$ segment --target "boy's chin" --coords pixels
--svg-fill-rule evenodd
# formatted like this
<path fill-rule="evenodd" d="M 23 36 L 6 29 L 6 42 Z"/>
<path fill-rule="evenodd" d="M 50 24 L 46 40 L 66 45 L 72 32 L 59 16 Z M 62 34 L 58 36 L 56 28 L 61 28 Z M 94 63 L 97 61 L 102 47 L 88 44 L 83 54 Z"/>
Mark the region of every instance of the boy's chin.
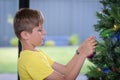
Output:
<path fill-rule="evenodd" d="M 43 42 L 38 45 L 40 46 L 44 46 L 45 43 Z"/>
<path fill-rule="evenodd" d="M 45 41 L 44 39 L 41 43 L 40 42 L 38 46 L 44 46 L 45 42 Z"/>

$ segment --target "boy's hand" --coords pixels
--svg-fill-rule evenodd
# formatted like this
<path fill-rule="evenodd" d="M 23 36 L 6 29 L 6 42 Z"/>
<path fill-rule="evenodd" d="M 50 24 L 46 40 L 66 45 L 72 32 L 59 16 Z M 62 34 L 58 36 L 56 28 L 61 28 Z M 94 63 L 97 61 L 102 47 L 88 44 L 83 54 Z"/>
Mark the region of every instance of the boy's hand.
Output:
<path fill-rule="evenodd" d="M 97 41 L 96 43 L 96 38 L 93 36 L 91 36 L 85 40 L 78 49 L 78 52 L 85 57 L 89 57 L 90 56 L 95 52 L 96 45 Z"/>

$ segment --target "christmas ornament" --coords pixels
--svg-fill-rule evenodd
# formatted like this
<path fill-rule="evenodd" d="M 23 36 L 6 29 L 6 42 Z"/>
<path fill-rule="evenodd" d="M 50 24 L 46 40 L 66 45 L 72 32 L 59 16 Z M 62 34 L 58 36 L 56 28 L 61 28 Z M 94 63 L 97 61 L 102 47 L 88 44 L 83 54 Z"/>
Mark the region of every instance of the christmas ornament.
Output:
<path fill-rule="evenodd" d="M 117 33 L 112 34 L 112 36 L 110 36 L 110 38 L 113 43 L 113 44 L 117 44 L 115 43 L 120 40 L 120 32 L 115 32 Z"/>
<path fill-rule="evenodd" d="M 118 40 L 120 40 L 120 33 L 117 33 L 115 36 L 117 39 Z"/>
<path fill-rule="evenodd" d="M 109 68 L 105 68 L 104 70 L 103 68 L 103 72 L 108 73 L 110 72 L 110 69 Z"/>
<path fill-rule="evenodd" d="M 103 70 L 103 72 L 108 73 L 110 72 L 110 70 L 107 65 L 106 63 L 103 67 L 104 67 Z"/>
<path fill-rule="evenodd" d="M 99 68 L 96 69 L 99 71 L 101 71 L 101 69 Z"/>
<path fill-rule="evenodd" d="M 116 31 L 118 30 L 118 26 L 116 25 L 115 24 L 113 30 Z"/>
<path fill-rule="evenodd" d="M 108 37 L 111 35 L 107 34 L 104 36 Z"/>
<path fill-rule="evenodd" d="M 102 67 L 107 68 L 108 66 L 106 64 Z"/>
<path fill-rule="evenodd" d="M 90 59 L 91 59 L 95 56 L 96 52 L 95 52 L 91 55 L 87 57 Z"/>
<path fill-rule="evenodd" d="M 118 38 L 116 39 L 120 40 L 120 35 L 119 35 L 115 37 Z"/>
<path fill-rule="evenodd" d="M 115 71 L 117 70 L 113 67 L 111 68 L 114 73 Z"/>

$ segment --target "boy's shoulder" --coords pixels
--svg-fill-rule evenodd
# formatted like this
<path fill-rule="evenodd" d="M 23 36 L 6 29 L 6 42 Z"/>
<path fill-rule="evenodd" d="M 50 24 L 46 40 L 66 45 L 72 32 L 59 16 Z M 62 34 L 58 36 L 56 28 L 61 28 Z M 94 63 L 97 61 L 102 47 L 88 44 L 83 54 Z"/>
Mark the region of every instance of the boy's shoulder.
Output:
<path fill-rule="evenodd" d="M 29 56 L 32 55 L 30 56 L 35 55 L 43 54 L 41 55 L 45 54 L 42 50 L 38 50 L 34 51 L 30 50 L 25 50 L 21 51 L 20 55 L 24 55 L 25 57 L 25 55 Z"/>

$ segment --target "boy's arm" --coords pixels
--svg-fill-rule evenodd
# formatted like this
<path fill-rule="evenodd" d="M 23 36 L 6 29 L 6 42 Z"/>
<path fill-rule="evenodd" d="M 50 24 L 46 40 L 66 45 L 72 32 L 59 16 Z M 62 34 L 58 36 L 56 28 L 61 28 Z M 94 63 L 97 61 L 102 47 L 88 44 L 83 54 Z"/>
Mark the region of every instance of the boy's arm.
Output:
<path fill-rule="evenodd" d="M 66 66 L 56 63 L 54 63 L 53 68 L 55 70 L 50 76 L 45 79 L 48 80 L 75 80 L 79 73 L 84 62 L 86 58 L 87 57 L 93 53 L 95 49 L 95 43 L 96 45 L 95 37 L 89 37 L 78 49 L 78 50 L 80 54 L 79 55 L 75 54 L 74 56 L 67 65 L 64 65 Z"/>
<path fill-rule="evenodd" d="M 65 65 L 55 62 L 53 65 L 53 69 L 59 72 L 64 75 L 67 73 L 70 73 L 68 72 L 72 70 L 70 69 L 73 69 L 75 65 L 78 60 L 79 59 L 78 54 L 75 54 L 72 59 L 71 59 L 67 65 Z M 80 60 L 79 64 L 79 66 L 81 62 L 82 63 Z M 82 57 L 81 55 L 80 57 Z M 81 67 L 82 67 L 82 66 L 81 65 Z"/>
<path fill-rule="evenodd" d="M 52 74 L 45 79 L 46 80 L 75 80 L 77 77 L 79 73 L 83 63 L 84 63 L 85 58 L 82 56 L 77 60 L 79 61 L 76 61 L 74 65 L 72 64 L 70 64 L 74 66 L 65 67 L 65 66 L 58 63 L 54 63 L 53 66 L 55 68 Z M 69 69 L 67 68 L 72 67 L 72 70 L 71 68 Z"/>
<path fill-rule="evenodd" d="M 81 53 L 79 57 L 76 53 L 73 58 L 71 60 L 67 65 L 63 65 L 55 62 L 53 66 L 53 69 L 58 72 L 62 75 L 64 75 L 65 79 L 66 80 L 73 80 L 77 78 L 78 74 L 79 74 L 85 59 L 87 58 L 83 56 L 85 55 L 81 55 Z M 63 80 L 64 80 L 64 79 L 63 78 Z"/>

